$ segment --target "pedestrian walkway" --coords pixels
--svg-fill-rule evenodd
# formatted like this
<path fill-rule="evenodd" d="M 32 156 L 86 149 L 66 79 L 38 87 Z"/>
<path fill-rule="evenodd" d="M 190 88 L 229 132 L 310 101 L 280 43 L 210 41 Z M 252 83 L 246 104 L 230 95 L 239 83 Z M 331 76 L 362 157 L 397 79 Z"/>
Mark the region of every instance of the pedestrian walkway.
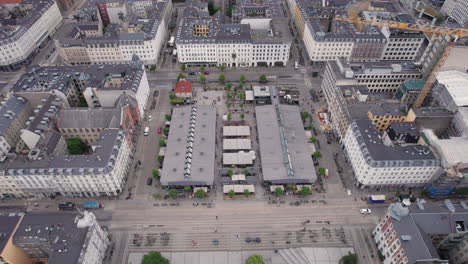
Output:
<path fill-rule="evenodd" d="M 170 260 L 171 264 L 212 264 L 216 263 L 231 264 L 238 264 L 245 263 L 246 259 L 252 255 L 257 254 L 262 255 L 267 264 L 337 264 L 341 258 L 349 253 L 349 252 L 354 253 L 354 249 L 348 247 L 346 248 L 291 248 L 276 250 L 246 251 L 215 251 L 193 252 L 162 252 L 163 256 Z M 130 253 L 127 264 L 140 264 L 144 253 Z"/>

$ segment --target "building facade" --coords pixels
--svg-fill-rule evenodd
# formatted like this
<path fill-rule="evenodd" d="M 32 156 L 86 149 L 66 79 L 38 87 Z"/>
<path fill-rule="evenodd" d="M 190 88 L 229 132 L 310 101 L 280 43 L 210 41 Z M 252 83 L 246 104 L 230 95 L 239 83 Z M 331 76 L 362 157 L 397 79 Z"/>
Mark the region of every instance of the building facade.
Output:
<path fill-rule="evenodd" d="M 40 1 L 26 0 L 20 3 L 5 5 L 0 5 L 0 22 L 2 26 L 0 30 L 0 70 L 7 71 L 15 70 L 26 64 L 30 63 L 37 52 L 44 44 L 44 42 L 52 36 L 61 24 L 62 17 L 56 2 L 53 0 Z"/>
<path fill-rule="evenodd" d="M 408 144 L 401 145 L 396 142 L 382 140 L 382 135 L 374 126 L 370 120 L 354 120 L 347 132 L 344 141 L 345 153 L 351 165 L 355 179 L 355 183 L 358 187 L 378 189 L 383 187 L 390 188 L 422 187 L 439 177 L 441 173 L 440 161 L 435 156 L 430 148 L 426 145 Z"/>
<path fill-rule="evenodd" d="M 468 24 L 468 1 L 466 0 L 446 0 L 443 5 L 442 8 L 442 12 L 443 12 L 458 23 L 463 27 L 467 26 Z"/>

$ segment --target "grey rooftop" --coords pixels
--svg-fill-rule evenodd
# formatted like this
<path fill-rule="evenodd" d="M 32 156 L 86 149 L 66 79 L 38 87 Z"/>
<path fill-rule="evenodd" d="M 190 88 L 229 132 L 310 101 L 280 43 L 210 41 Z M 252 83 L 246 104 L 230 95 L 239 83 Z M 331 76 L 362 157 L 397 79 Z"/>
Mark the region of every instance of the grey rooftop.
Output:
<path fill-rule="evenodd" d="M 58 116 L 57 122 L 58 128 L 119 128 L 121 121 L 121 109 L 115 108 L 70 108 L 61 110 Z"/>
<path fill-rule="evenodd" d="M 306 183 L 315 183 L 317 178 L 315 170 L 308 146 L 299 110 L 297 106 L 287 105 L 267 105 L 255 107 L 255 113 L 257 121 L 257 125 L 260 149 L 260 154 L 264 180 L 273 184 L 286 184 L 291 183 L 295 184 Z"/>
<path fill-rule="evenodd" d="M 215 171 L 215 148 L 216 108 L 208 106 L 195 105 L 193 106 L 174 108 L 172 115 L 171 124 L 161 176 L 161 184 L 172 186 L 180 185 L 203 186 L 213 186 Z"/>
<path fill-rule="evenodd" d="M 376 162 L 375 166 L 379 166 L 383 167 L 388 166 L 397 166 L 401 167 L 414 166 L 435 166 L 440 165 L 440 161 L 435 156 L 431 149 L 425 145 L 386 146 L 383 142 L 381 134 L 373 125 L 371 120 L 364 119 L 366 120 L 354 120 L 351 127 L 355 136 L 364 155 L 371 159 L 371 162 Z"/>
<path fill-rule="evenodd" d="M 0 247 L 0 252 L 2 252 L 7 243 L 10 238 L 10 237 L 14 232 L 21 219 L 21 216 L 16 214 L 0 214 L 0 235 Z"/>

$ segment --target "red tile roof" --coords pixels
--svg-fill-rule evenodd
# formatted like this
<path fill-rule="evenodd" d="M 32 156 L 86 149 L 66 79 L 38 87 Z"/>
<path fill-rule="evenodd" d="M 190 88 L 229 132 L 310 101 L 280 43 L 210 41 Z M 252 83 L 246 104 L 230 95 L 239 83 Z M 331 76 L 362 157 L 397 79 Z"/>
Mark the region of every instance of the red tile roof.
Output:
<path fill-rule="evenodd" d="M 178 93 L 192 93 L 193 89 L 192 87 L 192 83 L 190 81 L 184 80 L 180 80 L 180 81 L 176 83 L 175 91 L 176 95 Z"/>
<path fill-rule="evenodd" d="M 22 0 L 0 0 L 0 5 L 7 4 L 17 4 L 22 2 Z"/>

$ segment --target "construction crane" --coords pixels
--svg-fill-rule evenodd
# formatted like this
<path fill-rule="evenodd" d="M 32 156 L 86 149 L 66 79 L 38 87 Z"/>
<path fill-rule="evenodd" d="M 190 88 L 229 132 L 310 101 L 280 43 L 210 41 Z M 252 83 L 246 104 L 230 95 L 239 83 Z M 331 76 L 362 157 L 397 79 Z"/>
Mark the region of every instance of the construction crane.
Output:
<path fill-rule="evenodd" d="M 417 107 L 421 107 L 426 97 L 429 93 L 436 80 L 438 73 L 449 57 L 450 53 L 459 37 L 464 37 L 468 36 L 468 29 L 460 28 L 453 28 L 434 26 L 426 25 L 379 19 L 375 18 L 370 20 L 364 18 L 356 17 L 351 18 L 346 16 L 336 16 L 335 20 L 352 23 L 355 25 L 360 25 L 362 24 L 380 27 L 384 27 L 415 31 L 419 31 L 443 36 L 447 35 L 451 37 L 447 44 L 439 55 L 438 61 L 432 69 L 426 80 L 424 85 L 417 98 L 413 106 Z"/>

